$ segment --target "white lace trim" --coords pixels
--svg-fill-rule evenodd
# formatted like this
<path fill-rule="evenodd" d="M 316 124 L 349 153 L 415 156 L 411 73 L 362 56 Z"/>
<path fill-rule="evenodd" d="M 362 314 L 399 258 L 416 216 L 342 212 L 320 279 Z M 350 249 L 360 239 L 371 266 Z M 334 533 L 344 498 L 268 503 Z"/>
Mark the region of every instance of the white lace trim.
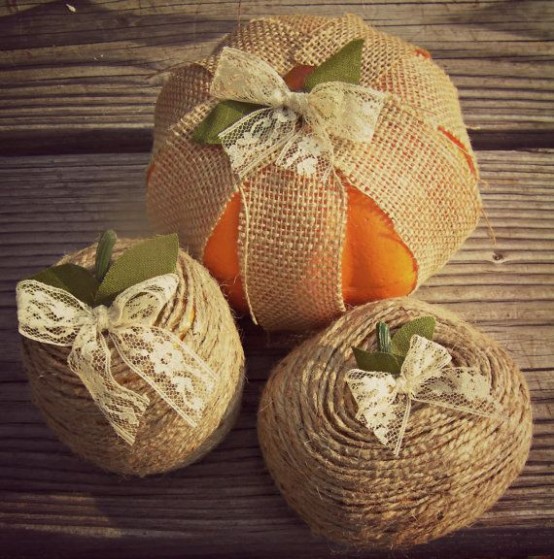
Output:
<path fill-rule="evenodd" d="M 163 308 L 175 294 L 179 280 L 177 274 L 167 274 L 150 279 L 129 288 L 118 296 L 110 307 L 100 306 L 93 309 L 66 291 L 31 280 L 21 281 L 17 287 L 17 297 L 19 330 L 22 335 L 43 343 L 72 347 L 67 364 L 77 374 L 115 431 L 129 444 L 133 444 L 143 415 L 149 403 L 149 399 L 118 384 L 111 373 L 111 356 L 108 342 L 112 343 L 127 366 L 146 381 L 189 425 L 194 426 L 200 421 L 209 397 L 215 387 L 215 374 L 203 360 L 175 335 L 166 330 L 153 326 Z"/>
<path fill-rule="evenodd" d="M 356 369 L 349 370 L 346 375 L 346 381 L 358 406 L 357 418 L 372 430 L 381 443 L 394 449 L 394 454 L 398 455 L 409 418 L 412 400 L 435 405 L 456 411 L 491 417 L 498 414 L 498 405 L 492 397 L 490 379 L 478 369 L 469 367 L 454 368 L 450 366 L 452 358 L 444 346 L 414 334 L 410 342 L 410 347 L 402 366 L 400 376 L 396 378 L 389 373 Z"/>

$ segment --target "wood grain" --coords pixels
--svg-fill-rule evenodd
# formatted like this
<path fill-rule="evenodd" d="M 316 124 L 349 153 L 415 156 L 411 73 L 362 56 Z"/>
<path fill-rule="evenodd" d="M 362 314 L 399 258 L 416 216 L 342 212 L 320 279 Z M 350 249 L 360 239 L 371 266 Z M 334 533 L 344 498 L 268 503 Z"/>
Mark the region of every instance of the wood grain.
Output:
<path fill-rule="evenodd" d="M 547 0 L 391 0 L 293 1 L 229 0 L 7 0 L 0 8 L 0 201 L 0 557 L 160 558 L 165 557 L 266 558 L 385 557 L 441 559 L 526 557 L 554 552 L 554 89 L 554 3 Z M 407 551 L 346 552 L 315 537 L 286 506 L 265 470 L 256 439 L 255 415 L 261 391 L 272 367 L 298 340 L 286 335 L 267 336 L 246 319 L 239 320 L 248 360 L 248 381 L 239 423 L 221 446 L 199 463 L 178 472 L 145 480 L 126 479 L 103 473 L 72 455 L 49 431 L 32 403 L 20 362 L 14 298 L 14 286 L 20 278 L 91 242 L 102 229 L 115 226 L 122 235 L 145 232 L 144 171 L 148 161 L 155 99 L 172 66 L 201 58 L 241 20 L 275 14 L 306 13 L 333 16 L 345 12 L 357 13 L 369 23 L 430 50 L 456 83 L 484 181 L 482 187 L 485 210 L 497 240 L 493 242 L 485 219 L 444 269 L 421 288 L 416 296 L 447 307 L 478 326 L 508 348 L 527 378 L 533 400 L 535 440 L 524 472 L 495 507 L 471 527 L 426 546 Z"/>
<path fill-rule="evenodd" d="M 0 10 L 0 84 L 0 153 L 70 153 L 78 151 L 111 151 L 116 144 L 119 151 L 147 151 L 150 146 L 154 102 L 170 67 L 204 57 L 222 37 L 237 25 L 239 1 L 205 0 L 176 3 L 170 0 L 138 3 L 130 0 L 75 0 L 71 11 L 64 0 L 49 2 L 41 1 L 9 2 Z M 458 86 L 464 112 L 476 148 L 549 147 L 554 129 L 554 50 L 554 3 L 547 1 L 429 1 L 407 2 L 358 1 L 293 3 L 244 0 L 240 2 L 242 19 L 278 14 L 303 13 L 334 15 L 346 12 L 356 13 L 378 28 L 429 49 Z"/>
<path fill-rule="evenodd" d="M 0 358 L 0 530 L 1 556 L 34 555 L 44 548 L 60 557 L 117 557 L 121 548 L 131 557 L 165 556 L 218 557 L 358 557 L 314 537 L 285 505 L 264 468 L 256 440 L 255 415 L 261 391 L 272 366 L 286 354 L 293 340 L 282 336 L 268 337 L 246 320 L 240 320 L 247 353 L 248 379 L 242 413 L 235 429 L 219 448 L 199 463 L 172 474 L 143 480 L 125 479 L 100 472 L 72 455 L 53 436 L 30 401 L 28 388 L 19 361 L 19 342 L 15 330 L 14 285 L 20 277 L 91 241 L 100 229 L 113 226 L 124 232 L 139 233 L 144 229 L 144 171 L 149 154 L 118 154 L 59 155 L 0 158 L 0 238 L 0 328 L 4 345 Z M 500 502 L 472 527 L 430 545 L 397 554 L 386 553 L 387 557 L 509 557 L 553 550 L 554 502 L 553 466 L 554 462 L 554 333 L 554 243 L 552 213 L 554 206 L 554 150 L 482 151 L 477 155 L 487 187 L 483 191 L 485 209 L 497 237 L 494 245 L 483 222 L 452 261 L 418 293 L 424 299 L 445 305 L 475 323 L 508 348 L 524 371 L 532 393 L 535 426 L 533 448 L 525 471 Z"/>

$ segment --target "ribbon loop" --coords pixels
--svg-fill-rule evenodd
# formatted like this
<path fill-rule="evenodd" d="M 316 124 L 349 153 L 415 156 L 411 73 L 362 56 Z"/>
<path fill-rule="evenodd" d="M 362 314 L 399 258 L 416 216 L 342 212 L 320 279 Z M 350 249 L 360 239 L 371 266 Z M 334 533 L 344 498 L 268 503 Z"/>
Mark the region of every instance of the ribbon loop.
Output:
<path fill-rule="evenodd" d="M 478 369 L 469 367 L 454 368 L 449 366 L 452 358 L 447 349 L 439 344 L 415 334 L 410 340 L 410 347 L 401 368 L 400 376 L 396 378 L 389 373 L 356 369 L 349 370 L 346 374 L 346 381 L 358 406 L 357 418 L 373 431 L 377 438 L 383 445 L 392 447 L 395 455 L 399 454 L 404 434 L 408 424 L 412 401 L 431 404 L 459 412 L 468 413 L 484 417 L 492 417 L 498 415 L 498 405 L 492 397 L 490 379 Z"/>
<path fill-rule="evenodd" d="M 165 305 L 175 296 L 179 282 L 177 274 L 166 274 L 142 282 L 130 287 L 117 296 L 110 310 L 113 314 L 112 322 L 115 327 L 138 323 L 147 326 L 151 326 L 156 322 Z"/>
<path fill-rule="evenodd" d="M 327 82 L 316 86 L 309 96 L 313 112 L 317 117 L 316 129 L 324 130 L 331 136 L 352 141 L 358 143 L 370 143 L 373 137 L 381 110 L 387 98 L 387 94 L 384 92 L 356 85 L 339 82 Z"/>
<path fill-rule="evenodd" d="M 222 52 L 211 86 L 211 94 L 218 99 L 233 100 L 273 107 L 282 106 L 283 100 L 288 92 L 288 88 L 282 77 L 265 61 L 250 53 L 233 48 L 225 47 Z"/>
<path fill-rule="evenodd" d="M 94 324 L 91 308 L 64 290 L 56 287 L 45 289 L 43 284 L 33 280 L 24 280 L 18 283 L 16 294 L 17 310 L 20 333 L 29 339 L 64 347 L 70 347 L 83 324 Z"/>
<path fill-rule="evenodd" d="M 422 385 L 431 378 L 443 376 L 445 367 L 451 363 L 452 357 L 446 348 L 419 335 L 413 335 L 410 340 L 410 347 L 402 365 L 401 371 L 401 375 L 413 388 L 415 392 L 421 389 Z"/>
<path fill-rule="evenodd" d="M 81 380 L 102 412 L 116 432 L 129 444 L 133 444 L 140 425 L 140 420 L 149 404 L 149 398 L 130 390 L 116 382 L 111 371 L 111 352 L 106 340 L 111 340 L 118 354 L 128 367 L 143 379 L 191 426 L 195 426 L 201 418 L 209 398 L 215 387 L 216 375 L 200 357 L 174 334 L 154 325 L 163 309 L 175 294 L 179 280 L 177 274 L 166 274 L 142 282 L 129 288 L 119 295 L 110 307 L 99 306 L 92 309 L 65 291 L 31 280 L 20 282 L 17 287 L 19 330 L 22 335 L 43 343 L 72 347 L 68 360 L 68 366 Z"/>

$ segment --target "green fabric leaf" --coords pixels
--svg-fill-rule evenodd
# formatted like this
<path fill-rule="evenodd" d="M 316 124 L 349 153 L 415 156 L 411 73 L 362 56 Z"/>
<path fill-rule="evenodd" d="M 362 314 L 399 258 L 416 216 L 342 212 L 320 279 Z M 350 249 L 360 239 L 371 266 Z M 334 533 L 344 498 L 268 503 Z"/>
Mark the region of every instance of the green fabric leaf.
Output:
<path fill-rule="evenodd" d="M 380 352 L 391 353 L 391 341 L 390 330 L 387 324 L 383 322 L 379 322 L 377 325 L 377 337 L 379 349 Z"/>
<path fill-rule="evenodd" d="M 405 356 L 409 350 L 410 340 L 413 335 L 417 335 L 432 340 L 435 328 L 436 322 L 434 318 L 429 316 L 421 317 L 405 324 L 396 332 L 392 339 L 391 350 L 395 355 Z"/>
<path fill-rule="evenodd" d="M 315 69 L 306 79 L 305 84 L 306 89 L 310 91 L 317 85 L 327 82 L 339 81 L 354 84 L 359 84 L 361 76 L 361 69 L 362 51 L 364 39 L 357 39 L 350 42 Z"/>
<path fill-rule="evenodd" d="M 396 375 L 400 374 L 401 362 L 396 356 L 389 353 L 377 352 L 369 353 L 362 349 L 353 347 L 352 349 L 356 360 L 357 365 L 360 369 L 368 371 L 381 371 L 390 373 Z"/>
<path fill-rule="evenodd" d="M 101 282 L 104 278 L 109 268 L 113 249 L 117 239 L 117 234 L 112 230 L 107 230 L 102 235 L 97 246 L 96 257 L 95 274 L 98 281 Z"/>
<path fill-rule="evenodd" d="M 44 284 L 65 290 L 89 306 L 93 306 L 98 287 L 98 282 L 92 273 L 79 265 L 67 263 L 42 270 L 36 274 L 29 278 Z"/>
<path fill-rule="evenodd" d="M 234 124 L 239 120 L 248 114 L 263 107 L 259 105 L 231 100 L 226 100 L 217 104 L 214 108 L 196 128 L 193 133 L 192 137 L 194 141 L 201 143 L 212 144 L 221 144 L 219 134 Z"/>
<path fill-rule="evenodd" d="M 130 287 L 148 279 L 165 274 L 175 272 L 178 255 L 179 245 L 178 236 L 175 234 L 153 238 L 131 247 L 116 261 L 112 264 L 98 289 L 95 303 L 107 305 L 111 304 L 117 295 Z"/>

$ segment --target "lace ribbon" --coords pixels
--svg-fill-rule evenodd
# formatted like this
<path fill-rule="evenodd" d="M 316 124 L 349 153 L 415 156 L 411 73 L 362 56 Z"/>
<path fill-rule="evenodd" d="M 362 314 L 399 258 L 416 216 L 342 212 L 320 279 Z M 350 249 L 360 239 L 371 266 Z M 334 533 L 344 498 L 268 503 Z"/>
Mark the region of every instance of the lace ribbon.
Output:
<path fill-rule="evenodd" d="M 179 281 L 177 274 L 166 274 L 142 282 L 129 288 L 119 295 L 109 308 L 102 306 L 91 308 L 66 291 L 31 280 L 25 280 L 16 285 L 19 331 L 23 336 L 43 343 L 72 348 L 67 361 L 70 369 L 79 377 L 102 412 L 118 435 L 130 445 L 134 443 L 141 418 L 149 403 L 149 398 L 118 384 L 112 375 L 110 342 L 126 365 L 146 382 L 191 426 L 195 426 L 201 418 L 209 396 L 214 389 L 216 375 L 204 361 L 173 333 L 153 325 L 164 307 L 175 295 Z"/>
<path fill-rule="evenodd" d="M 356 418 L 372 430 L 381 443 L 392 448 L 395 455 L 399 454 L 410 414 L 412 401 L 427 403 L 457 411 L 485 417 L 493 417 L 498 415 L 498 405 L 491 395 L 491 386 L 489 378 L 478 369 L 471 367 L 452 368 L 450 365 L 452 358 L 448 351 L 441 345 L 415 334 L 410 340 L 410 347 L 402 366 L 400 376 L 395 378 L 390 373 L 357 369 L 349 370 L 346 374 L 346 381 L 358 406 Z"/>
<path fill-rule="evenodd" d="M 317 85 L 310 93 L 290 91 L 283 79 L 268 63 L 253 54 L 226 46 L 222 52 L 211 86 L 211 94 L 218 99 L 240 101 L 267 106 L 247 115 L 219 135 L 234 171 L 242 178 L 271 161 L 282 168 L 292 170 L 302 176 L 318 178 L 324 181 L 334 169 L 333 138 L 344 139 L 360 143 L 369 143 L 372 138 L 382 106 L 387 97 L 386 93 L 369 88 L 342 82 L 329 82 Z M 303 120 L 303 125 L 298 127 L 299 120 Z"/>

